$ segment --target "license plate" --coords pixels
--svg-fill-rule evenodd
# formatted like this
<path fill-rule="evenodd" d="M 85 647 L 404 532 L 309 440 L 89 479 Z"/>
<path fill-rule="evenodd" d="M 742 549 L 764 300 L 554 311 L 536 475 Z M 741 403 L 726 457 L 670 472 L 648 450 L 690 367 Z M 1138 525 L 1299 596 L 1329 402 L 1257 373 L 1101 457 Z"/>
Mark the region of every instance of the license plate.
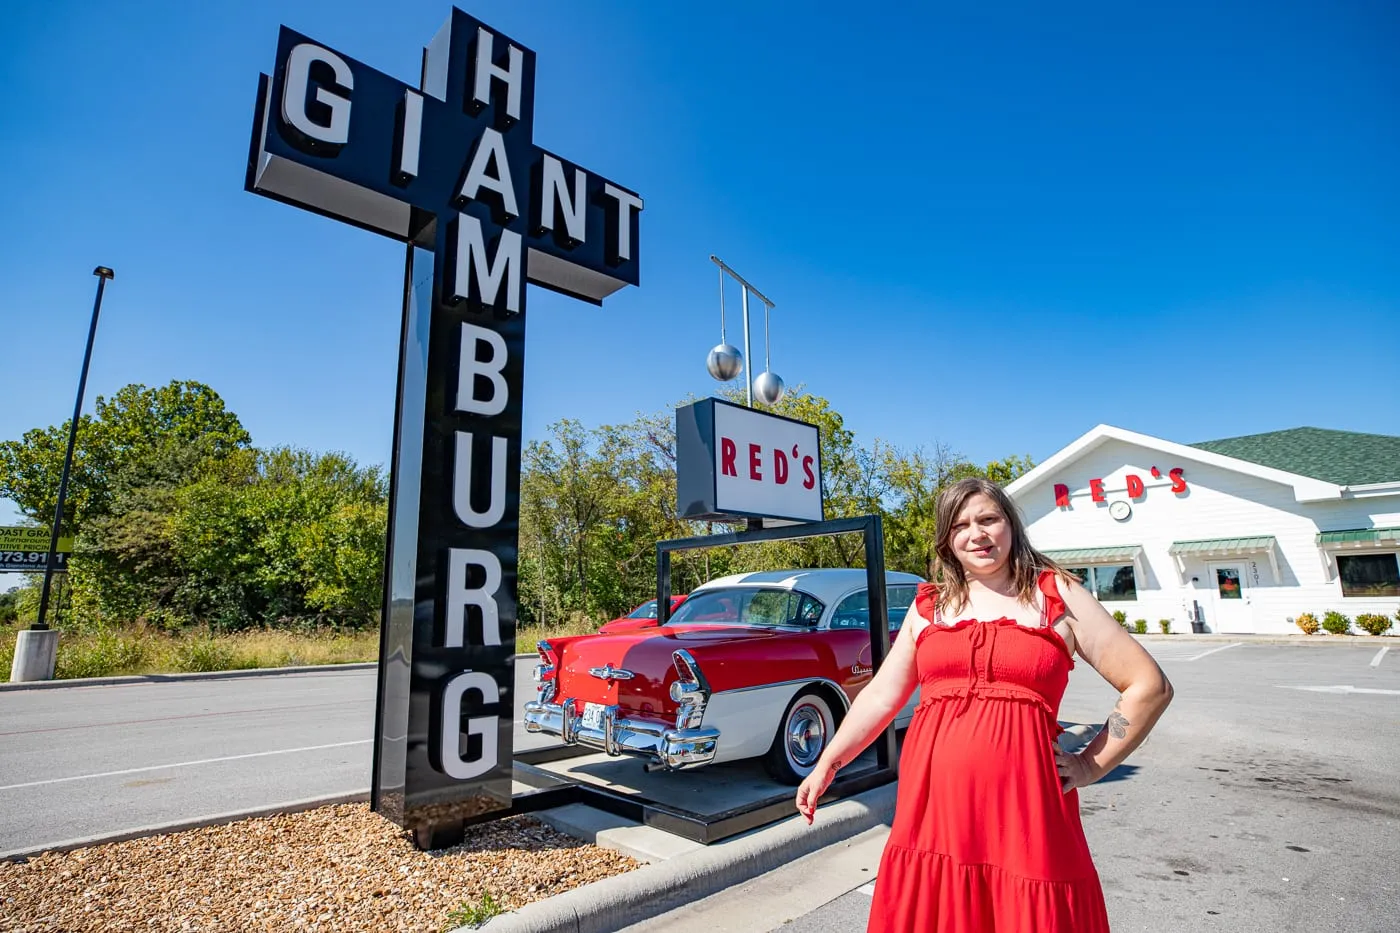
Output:
<path fill-rule="evenodd" d="M 582 719 L 582 727 L 602 731 L 605 711 L 607 707 L 603 704 L 593 703 L 585 703 Z"/>

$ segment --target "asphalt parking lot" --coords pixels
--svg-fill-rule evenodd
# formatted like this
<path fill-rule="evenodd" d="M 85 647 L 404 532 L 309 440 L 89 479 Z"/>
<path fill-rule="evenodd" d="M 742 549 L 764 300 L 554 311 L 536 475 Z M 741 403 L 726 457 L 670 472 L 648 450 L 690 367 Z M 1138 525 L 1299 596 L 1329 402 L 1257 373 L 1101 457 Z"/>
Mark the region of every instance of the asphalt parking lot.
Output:
<path fill-rule="evenodd" d="M 1383 652 L 1375 646 L 1214 645 L 1168 638 L 1147 643 L 1177 688 L 1175 701 L 1146 744 L 1110 778 L 1081 792 L 1085 829 L 1102 879 L 1114 930 L 1150 933 L 1208 929 L 1244 933 L 1285 930 L 1393 933 L 1400 925 L 1400 741 L 1400 649 Z M 781 927 L 787 933 L 864 930 L 871 886 L 866 884 Z M 1114 703 L 1114 691 L 1081 661 L 1062 705 L 1062 721 L 1100 723 Z"/>

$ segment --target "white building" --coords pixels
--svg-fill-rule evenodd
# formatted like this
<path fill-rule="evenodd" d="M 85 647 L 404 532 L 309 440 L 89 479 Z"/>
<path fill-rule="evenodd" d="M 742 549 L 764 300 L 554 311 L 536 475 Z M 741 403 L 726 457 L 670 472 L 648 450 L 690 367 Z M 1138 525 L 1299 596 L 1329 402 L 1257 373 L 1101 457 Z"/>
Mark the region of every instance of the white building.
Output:
<path fill-rule="evenodd" d="M 1210 633 L 1300 633 L 1288 620 L 1308 611 L 1320 619 L 1331 609 L 1355 619 L 1360 613 L 1396 614 L 1400 600 L 1400 437 L 1303 428 L 1186 445 L 1100 424 L 1007 487 L 1025 516 L 1032 545 L 1077 573 L 1110 610 L 1122 609 L 1130 623 L 1145 618 L 1152 633 L 1167 618 L 1174 632 L 1189 631 L 1197 606 Z"/>

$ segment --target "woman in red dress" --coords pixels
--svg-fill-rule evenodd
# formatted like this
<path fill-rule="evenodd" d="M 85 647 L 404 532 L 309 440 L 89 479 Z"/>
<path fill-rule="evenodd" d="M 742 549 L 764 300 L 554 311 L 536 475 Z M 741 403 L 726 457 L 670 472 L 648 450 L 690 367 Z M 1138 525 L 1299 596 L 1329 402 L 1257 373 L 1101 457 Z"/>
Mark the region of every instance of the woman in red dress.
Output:
<path fill-rule="evenodd" d="M 882 732 L 918 685 L 921 699 L 903 744 L 895 819 L 879 870 L 868 930 L 879 933 L 1104 933 L 1109 929 L 1101 886 L 1082 830 L 1077 790 L 1104 777 L 1141 744 L 1172 698 L 1172 687 L 1154 660 L 1072 576 L 1029 545 L 1015 506 L 998 485 L 971 478 L 946 489 L 936 503 L 935 584 L 922 584 L 888 657 L 871 683 L 860 693 L 823 756 L 797 792 L 796 807 L 809 822 L 836 772 Z M 1076 651 L 1121 694 L 1100 733 L 1077 755 L 1059 748 L 1057 713 Z"/>

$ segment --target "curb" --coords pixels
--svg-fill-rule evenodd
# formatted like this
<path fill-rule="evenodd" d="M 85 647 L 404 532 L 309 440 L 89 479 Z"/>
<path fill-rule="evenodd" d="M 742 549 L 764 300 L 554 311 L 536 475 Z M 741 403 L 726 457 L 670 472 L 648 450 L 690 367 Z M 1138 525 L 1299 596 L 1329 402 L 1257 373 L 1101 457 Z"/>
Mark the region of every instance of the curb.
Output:
<path fill-rule="evenodd" d="M 1172 634 L 1168 635 L 1131 633 L 1135 639 L 1156 644 L 1165 643 L 1190 642 L 1201 644 L 1217 643 L 1221 645 L 1236 643 L 1243 645 L 1280 645 L 1306 647 L 1334 647 L 1400 644 L 1400 637 L 1389 635 L 1376 636 L 1368 635 L 1286 635 Z"/>
<path fill-rule="evenodd" d="M 891 783 L 821 808 L 812 827 L 795 815 L 780 823 L 764 827 L 738 837 L 565 892 L 496 917 L 479 927 L 460 927 L 452 933 L 609 933 L 700 899 L 767 872 L 820 849 L 892 820 L 898 784 Z"/>
<path fill-rule="evenodd" d="M 371 793 L 366 790 L 287 802 L 282 804 L 159 824 L 108 834 L 72 839 L 30 848 L 0 852 L 0 862 L 23 860 L 48 852 L 62 852 L 80 848 L 116 843 L 149 836 L 172 833 L 248 819 L 301 812 L 325 806 L 368 801 Z"/>
<path fill-rule="evenodd" d="M 343 664 L 248 669 L 208 672 L 135 675 L 88 678 L 79 678 L 11 683 L 0 683 L 0 692 L 23 690 L 134 684 L 140 684 L 211 680 L 349 670 L 370 670 L 378 667 L 378 662 L 356 662 Z"/>

